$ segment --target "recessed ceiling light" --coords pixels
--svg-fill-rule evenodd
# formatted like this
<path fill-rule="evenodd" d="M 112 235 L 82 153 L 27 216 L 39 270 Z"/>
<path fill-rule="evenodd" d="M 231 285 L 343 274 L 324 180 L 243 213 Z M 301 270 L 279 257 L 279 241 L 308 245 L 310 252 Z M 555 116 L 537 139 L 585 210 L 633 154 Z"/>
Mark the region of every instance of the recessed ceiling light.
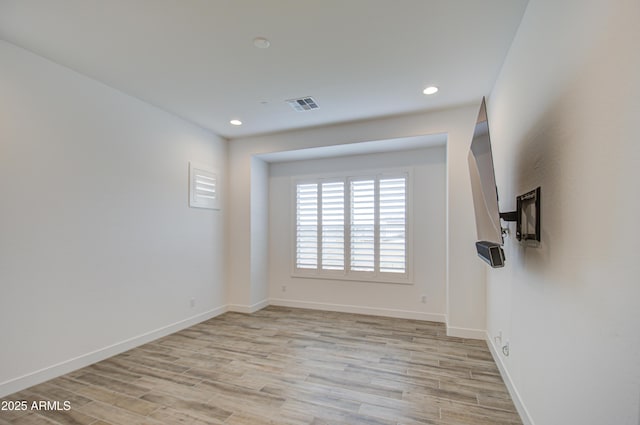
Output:
<path fill-rule="evenodd" d="M 430 95 L 434 94 L 439 91 L 438 87 L 434 86 L 429 86 L 423 90 L 423 93 L 426 95 Z"/>
<path fill-rule="evenodd" d="M 230 124 L 235 126 L 239 126 L 242 125 L 242 121 L 235 119 L 231 120 L 230 119 Z"/>
<path fill-rule="evenodd" d="M 267 39 L 262 37 L 258 37 L 253 40 L 253 42 L 254 46 L 258 48 L 265 49 L 269 47 L 270 45 L 270 41 Z"/>

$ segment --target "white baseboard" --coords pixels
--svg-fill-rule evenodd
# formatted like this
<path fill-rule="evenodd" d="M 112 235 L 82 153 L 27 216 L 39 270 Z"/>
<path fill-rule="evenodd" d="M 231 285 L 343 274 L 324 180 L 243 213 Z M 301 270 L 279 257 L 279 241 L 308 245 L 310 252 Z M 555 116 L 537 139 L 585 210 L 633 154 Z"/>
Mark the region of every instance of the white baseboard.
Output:
<path fill-rule="evenodd" d="M 485 333 L 485 339 L 496 364 L 498 368 L 511 397 L 524 425 L 535 425 L 518 391 L 513 382 L 502 358 L 499 354 L 500 350 L 494 344 L 494 343 L 487 330 Z"/>
<path fill-rule="evenodd" d="M 228 311 L 249 314 L 251 314 L 262 309 L 266 307 L 270 304 L 270 300 L 266 299 L 252 305 L 228 304 Z"/>
<path fill-rule="evenodd" d="M 54 378 L 71 372 L 121 353 L 146 343 L 215 317 L 227 311 L 227 306 L 222 306 L 205 312 L 157 329 L 125 340 L 114 344 L 44 368 L 10 380 L 0 383 L 0 398 Z"/>
<path fill-rule="evenodd" d="M 438 322 L 445 323 L 445 314 L 429 313 L 391 309 L 367 307 L 359 306 L 336 304 L 292 300 L 280 299 L 269 299 L 271 305 L 296 308 L 301 308 L 339 312 L 380 316 Z"/>
<path fill-rule="evenodd" d="M 447 336 L 463 338 L 470 339 L 478 339 L 485 340 L 486 330 L 477 329 L 465 328 L 449 326 L 447 324 Z"/>

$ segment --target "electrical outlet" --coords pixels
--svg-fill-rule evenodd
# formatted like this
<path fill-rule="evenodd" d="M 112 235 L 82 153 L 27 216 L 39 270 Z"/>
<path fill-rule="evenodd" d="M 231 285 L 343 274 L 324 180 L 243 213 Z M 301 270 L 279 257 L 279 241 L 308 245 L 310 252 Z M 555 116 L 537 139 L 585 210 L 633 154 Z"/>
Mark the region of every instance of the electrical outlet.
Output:
<path fill-rule="evenodd" d="M 502 339 L 503 335 L 502 330 L 499 330 L 497 334 L 494 338 L 495 343 L 499 346 L 502 344 Z"/>
<path fill-rule="evenodd" d="M 281 290 L 282 292 L 286 292 L 287 288 L 287 287 L 286 285 L 282 285 Z"/>
<path fill-rule="evenodd" d="M 196 302 L 195 298 L 191 298 L 190 301 L 190 307 L 193 308 L 195 307 L 196 303 Z"/>
<path fill-rule="evenodd" d="M 506 341 L 505 345 L 502 346 L 502 351 L 504 356 L 507 357 L 509 356 L 510 352 L 510 345 L 509 341 Z"/>
<path fill-rule="evenodd" d="M 422 295 L 421 300 L 422 303 L 426 303 L 427 301 L 427 297 L 426 295 Z"/>

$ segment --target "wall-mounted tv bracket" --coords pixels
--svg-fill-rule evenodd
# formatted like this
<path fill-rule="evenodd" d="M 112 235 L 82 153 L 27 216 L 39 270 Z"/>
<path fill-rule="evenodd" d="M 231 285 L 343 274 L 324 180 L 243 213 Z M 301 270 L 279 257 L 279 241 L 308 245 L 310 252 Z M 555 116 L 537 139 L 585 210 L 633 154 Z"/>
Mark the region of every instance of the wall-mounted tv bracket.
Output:
<path fill-rule="evenodd" d="M 517 210 L 515 211 L 500 213 L 500 218 L 505 221 L 510 222 L 516 222 L 516 238 L 520 241 L 534 241 L 539 243 L 541 240 L 541 207 L 540 203 L 541 199 L 541 186 L 535 189 L 517 197 Z"/>
<path fill-rule="evenodd" d="M 539 187 L 531 191 L 517 197 L 517 227 L 516 236 L 519 241 L 534 241 L 539 243 L 541 240 L 541 203 L 541 188 Z"/>
<path fill-rule="evenodd" d="M 510 212 L 505 212 L 499 213 L 500 217 L 503 221 L 510 222 L 516 222 L 517 220 L 517 211 L 512 211 Z M 503 239 L 508 237 L 510 232 L 508 227 L 501 227 Z"/>

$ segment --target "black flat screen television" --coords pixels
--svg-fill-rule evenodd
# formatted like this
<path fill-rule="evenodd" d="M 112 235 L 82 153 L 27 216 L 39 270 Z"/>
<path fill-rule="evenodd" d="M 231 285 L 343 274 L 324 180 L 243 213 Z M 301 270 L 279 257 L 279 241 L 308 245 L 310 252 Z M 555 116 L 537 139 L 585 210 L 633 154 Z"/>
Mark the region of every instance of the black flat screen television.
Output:
<path fill-rule="evenodd" d="M 483 98 L 480 107 L 469 152 L 468 159 L 475 215 L 477 236 L 476 249 L 479 257 L 493 267 L 504 267 L 504 252 L 502 248 L 503 240 L 493 159 L 485 99 Z"/>

